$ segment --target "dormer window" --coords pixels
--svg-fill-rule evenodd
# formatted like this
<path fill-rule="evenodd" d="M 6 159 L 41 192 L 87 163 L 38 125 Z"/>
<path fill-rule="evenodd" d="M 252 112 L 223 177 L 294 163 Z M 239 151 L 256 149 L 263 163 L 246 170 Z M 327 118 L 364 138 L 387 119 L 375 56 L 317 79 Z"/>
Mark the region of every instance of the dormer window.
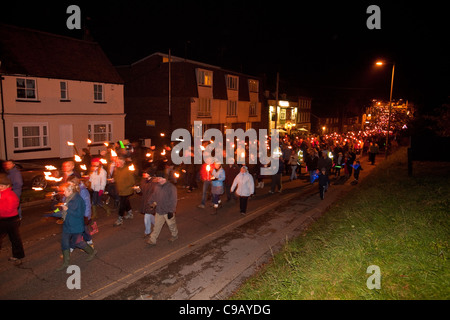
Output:
<path fill-rule="evenodd" d="M 238 77 L 236 76 L 227 75 L 227 89 L 230 90 L 238 90 Z"/>
<path fill-rule="evenodd" d="M 198 72 L 198 85 L 205 86 L 212 86 L 212 75 L 213 75 L 212 71 L 199 69 Z"/>

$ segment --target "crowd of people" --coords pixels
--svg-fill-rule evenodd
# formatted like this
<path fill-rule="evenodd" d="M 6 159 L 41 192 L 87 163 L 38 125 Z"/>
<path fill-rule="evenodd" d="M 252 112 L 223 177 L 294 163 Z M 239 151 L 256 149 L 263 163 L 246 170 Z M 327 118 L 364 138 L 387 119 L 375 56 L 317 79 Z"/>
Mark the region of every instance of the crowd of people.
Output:
<path fill-rule="evenodd" d="M 198 188 L 203 193 L 198 207 L 204 209 L 210 199 L 214 215 L 222 205 L 222 197 L 228 201 L 239 199 L 239 213 L 246 216 L 249 199 L 270 180 L 270 188 L 269 193 L 282 192 L 282 175 L 289 176 L 289 182 L 298 179 L 304 169 L 310 184 L 318 183 L 320 198 L 323 200 L 330 185 L 330 177 L 334 175 L 335 179 L 348 179 L 353 176 L 355 185 L 363 168 L 356 155 L 368 154 L 371 165 L 375 163 L 376 155 L 379 151 L 378 144 L 381 140 L 376 136 L 361 132 L 355 133 L 303 137 L 285 136 L 281 138 L 279 150 L 270 150 L 278 162 L 278 171 L 269 177 L 261 175 L 261 168 L 265 166 L 261 163 L 253 164 L 222 163 L 212 158 L 202 164 L 186 163 L 176 166 L 171 162 L 171 146 L 164 145 L 161 153 L 157 153 L 154 147 L 144 152 L 137 148 L 126 148 L 118 144 L 109 153 L 103 152 L 98 156 L 91 156 L 87 149 L 83 151 L 83 160 L 86 170 L 84 176 L 75 168 L 76 162 L 69 160 L 62 164 L 58 182 L 55 186 L 58 190 L 52 202 L 52 213 L 46 216 L 57 217 L 62 226 L 61 248 L 63 263 L 59 270 L 66 268 L 70 261 L 70 253 L 77 248 L 86 252 L 88 256 L 87 260 L 91 261 L 97 253 L 91 237 L 97 229 L 95 220 L 99 218 L 101 211 L 109 216 L 114 212 L 117 216 L 114 226 L 119 228 L 127 219 L 133 219 L 133 212 L 141 212 L 144 217 L 144 240 L 151 246 L 155 246 L 162 227 L 167 224 L 172 236 L 169 241 L 175 241 L 179 238 L 176 220 L 177 194 L 177 184 L 189 193 Z M 19 230 L 21 217 L 20 198 L 23 183 L 13 161 L 4 161 L 3 166 L 6 173 L 0 173 L 0 235 L 8 234 L 12 246 L 13 256 L 9 259 L 18 265 L 25 256 Z M 134 193 L 140 195 L 140 207 L 133 210 L 129 199 Z"/>

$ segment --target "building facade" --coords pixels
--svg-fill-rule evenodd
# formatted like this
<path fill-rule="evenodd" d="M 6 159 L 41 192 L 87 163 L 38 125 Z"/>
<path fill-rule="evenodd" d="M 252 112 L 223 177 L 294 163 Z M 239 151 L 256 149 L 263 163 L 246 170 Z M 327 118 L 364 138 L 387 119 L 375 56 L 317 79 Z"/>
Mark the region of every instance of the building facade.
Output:
<path fill-rule="evenodd" d="M 1 75 L 0 86 L 2 118 L 0 136 L 0 157 L 17 160 L 52 158 L 69 158 L 88 145 L 94 155 L 105 149 L 104 142 L 114 142 L 124 138 L 124 118 L 123 81 L 98 44 L 32 30 L 2 25 L 0 29 L 0 69 Z M 73 142 L 75 147 L 67 143 Z"/>
<path fill-rule="evenodd" d="M 261 109 L 260 78 L 223 69 L 219 67 L 173 56 L 169 56 L 161 53 L 155 53 L 129 66 L 121 66 L 116 68 L 125 81 L 125 91 L 126 135 L 131 139 L 151 139 L 153 144 L 170 142 L 170 133 L 174 130 L 180 128 L 188 129 L 193 134 L 194 122 L 201 120 L 203 131 L 213 127 L 221 130 L 242 128 L 244 130 L 251 128 L 257 129 L 261 128 Z"/>
<path fill-rule="evenodd" d="M 289 134 L 299 131 L 304 132 L 311 132 L 311 98 L 301 96 L 299 97 L 288 98 L 286 94 L 281 94 L 279 100 L 273 99 L 268 92 L 265 94 L 269 97 L 267 101 L 269 108 L 268 107 L 269 113 L 268 115 L 269 119 L 269 128 L 273 129 L 277 128 L 285 131 Z"/>

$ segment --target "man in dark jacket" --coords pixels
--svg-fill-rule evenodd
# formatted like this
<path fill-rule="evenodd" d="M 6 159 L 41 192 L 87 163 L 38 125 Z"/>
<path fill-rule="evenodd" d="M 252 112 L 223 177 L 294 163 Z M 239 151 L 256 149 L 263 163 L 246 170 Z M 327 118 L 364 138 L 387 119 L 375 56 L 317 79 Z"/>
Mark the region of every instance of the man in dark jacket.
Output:
<path fill-rule="evenodd" d="M 177 190 L 175 186 L 163 177 L 157 177 L 156 180 L 157 184 L 150 198 L 150 203 L 152 203 L 156 211 L 155 218 L 155 224 L 152 232 L 149 238 L 146 242 L 152 246 L 156 245 L 156 242 L 162 228 L 166 222 L 168 226 L 172 236 L 168 241 L 172 242 L 178 239 L 178 231 L 175 217 L 175 213 L 177 204 Z"/>
<path fill-rule="evenodd" d="M 326 174 L 329 176 L 331 172 L 332 165 L 332 161 L 331 158 L 328 157 L 328 154 L 326 150 L 322 151 L 322 157 L 319 158 L 318 161 L 317 167 L 321 169 L 324 168 L 326 169 Z"/>
<path fill-rule="evenodd" d="M 235 178 L 240 172 L 240 167 L 235 163 L 231 164 L 227 164 L 223 166 L 223 168 L 225 172 L 225 179 L 224 184 L 227 197 L 227 201 L 230 201 L 231 199 L 236 200 L 236 198 L 235 194 L 230 191 L 232 185 Z"/>

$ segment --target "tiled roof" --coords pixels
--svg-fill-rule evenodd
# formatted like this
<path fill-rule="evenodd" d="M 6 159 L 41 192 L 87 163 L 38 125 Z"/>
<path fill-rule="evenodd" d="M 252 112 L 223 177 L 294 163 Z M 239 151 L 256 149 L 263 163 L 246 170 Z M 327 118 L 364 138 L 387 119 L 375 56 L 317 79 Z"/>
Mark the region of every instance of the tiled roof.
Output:
<path fill-rule="evenodd" d="M 172 67 L 171 71 L 172 75 L 171 79 L 172 83 L 172 96 L 177 97 L 198 97 L 197 87 L 196 72 L 197 68 L 205 69 L 213 71 L 213 95 L 214 99 L 218 99 L 227 100 L 226 74 L 239 76 L 239 101 L 249 101 L 248 84 L 248 79 L 255 79 L 260 80 L 259 78 L 223 69 L 219 67 L 177 57 L 172 56 Z M 167 58 L 167 55 L 158 52 L 151 55 L 134 63 L 130 66 L 121 66 L 116 68 L 127 84 L 133 84 L 134 89 L 130 87 L 125 89 L 131 96 L 144 94 L 150 96 L 167 96 L 168 92 L 168 63 L 163 63 L 163 58 Z M 134 83 L 139 81 L 139 84 Z"/>
<path fill-rule="evenodd" d="M 0 24 L 0 53 L 1 69 L 2 73 L 70 80 L 74 80 L 120 84 L 124 82 L 101 48 L 97 43 L 57 35 L 38 31 Z"/>

